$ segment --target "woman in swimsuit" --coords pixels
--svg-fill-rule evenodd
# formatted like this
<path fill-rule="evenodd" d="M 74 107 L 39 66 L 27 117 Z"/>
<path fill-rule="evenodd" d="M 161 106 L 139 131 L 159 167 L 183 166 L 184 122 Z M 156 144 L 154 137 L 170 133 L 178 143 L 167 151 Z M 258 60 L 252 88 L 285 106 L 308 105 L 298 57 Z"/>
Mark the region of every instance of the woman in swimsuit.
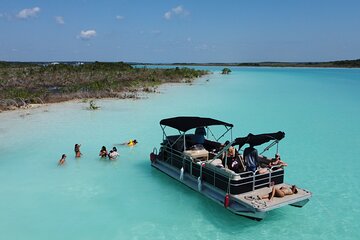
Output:
<path fill-rule="evenodd" d="M 75 157 L 78 158 L 83 154 L 80 152 L 80 148 L 81 144 L 75 144 L 74 150 L 75 152 Z"/>
<path fill-rule="evenodd" d="M 105 146 L 102 146 L 102 147 L 99 154 L 100 157 L 105 158 L 108 156 L 108 153 Z"/>
<path fill-rule="evenodd" d="M 65 160 L 67 156 L 64 154 L 63 154 L 61 158 L 58 162 L 58 165 L 64 165 L 66 161 L 67 160 Z"/>
<path fill-rule="evenodd" d="M 273 197 L 277 197 L 281 198 L 287 195 L 291 195 L 299 193 L 295 185 L 294 184 L 291 188 L 283 186 L 279 188 L 276 188 L 275 185 L 270 193 L 265 195 L 260 198 L 265 199 L 273 200 L 272 199 Z"/>

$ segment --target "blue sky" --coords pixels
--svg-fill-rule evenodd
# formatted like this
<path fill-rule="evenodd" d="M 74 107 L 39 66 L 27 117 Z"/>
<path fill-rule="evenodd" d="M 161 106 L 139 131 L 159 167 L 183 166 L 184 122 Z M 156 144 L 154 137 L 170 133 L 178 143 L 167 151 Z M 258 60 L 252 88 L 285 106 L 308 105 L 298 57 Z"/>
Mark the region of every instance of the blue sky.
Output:
<path fill-rule="evenodd" d="M 61 1 L 49 0 L 0 0 L 0 60 L 11 61 L 125 61 L 157 63 L 190 62 L 206 63 L 211 62 L 247 62 L 270 61 L 325 61 L 360 58 L 360 1 L 304 0 L 225 0 L 221 1 L 209 0 L 116 0 L 93 1 L 89 0 L 65 0 Z"/>

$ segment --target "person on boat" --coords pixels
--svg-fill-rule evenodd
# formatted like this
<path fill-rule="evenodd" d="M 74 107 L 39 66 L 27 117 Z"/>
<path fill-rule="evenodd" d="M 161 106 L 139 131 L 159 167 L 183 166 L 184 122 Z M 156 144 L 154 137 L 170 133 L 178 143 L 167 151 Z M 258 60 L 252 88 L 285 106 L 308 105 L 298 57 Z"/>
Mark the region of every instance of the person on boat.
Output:
<path fill-rule="evenodd" d="M 229 169 L 234 171 L 234 172 L 238 173 L 240 172 L 239 170 L 240 164 L 238 160 L 238 156 L 234 147 L 232 146 L 228 148 L 227 155 L 227 165 Z"/>
<path fill-rule="evenodd" d="M 287 166 L 287 163 L 286 163 L 282 161 L 279 153 L 276 153 L 275 156 L 275 158 L 273 158 L 270 166 L 275 166 L 280 165 L 281 167 L 286 166 Z"/>
<path fill-rule="evenodd" d="M 66 156 L 67 158 L 66 154 L 62 154 L 61 158 L 58 162 L 58 165 L 64 165 L 66 161 Z"/>
<path fill-rule="evenodd" d="M 199 144 L 203 145 L 205 141 L 205 139 L 206 131 L 204 127 L 199 127 L 195 129 L 194 142 L 195 142 L 194 145 Z"/>
<path fill-rule="evenodd" d="M 246 165 L 247 171 L 257 172 L 260 174 L 266 173 L 268 172 L 267 169 L 263 168 L 258 168 L 260 164 L 259 163 L 259 158 L 257 149 L 251 144 L 248 147 L 244 149 L 244 157 Z"/>
<path fill-rule="evenodd" d="M 105 146 L 102 146 L 101 150 L 100 151 L 99 155 L 101 158 L 105 158 L 109 155 L 108 154 L 107 150 Z"/>
<path fill-rule="evenodd" d="M 117 153 L 117 148 L 115 147 L 113 147 L 112 151 L 111 149 L 108 156 L 110 160 L 115 160 L 119 155 L 118 151 Z"/>
<path fill-rule="evenodd" d="M 236 150 L 233 146 L 230 146 L 226 153 L 227 154 L 223 154 L 222 161 L 223 166 L 225 166 L 225 162 L 226 160 L 226 165 L 229 169 L 234 171 L 236 174 L 245 170 L 245 166 L 242 160 L 242 158 L 241 156 Z M 226 143 L 225 146 L 227 145 Z"/>
<path fill-rule="evenodd" d="M 283 186 L 279 188 L 273 187 L 271 192 L 261 197 L 261 199 L 267 199 L 271 200 L 275 197 L 281 198 L 287 195 L 291 195 L 299 193 L 295 185 L 292 185 L 290 188 L 288 187 Z"/>
<path fill-rule="evenodd" d="M 274 166 L 276 166 L 283 167 L 288 165 L 280 159 L 280 154 L 276 153 L 274 158 L 268 158 L 265 156 L 260 155 L 258 156 L 259 166 L 262 168 L 270 168 Z"/>
<path fill-rule="evenodd" d="M 80 152 L 80 148 L 81 144 L 75 144 L 74 149 L 75 153 L 75 157 L 77 158 L 81 157 L 82 153 Z"/>

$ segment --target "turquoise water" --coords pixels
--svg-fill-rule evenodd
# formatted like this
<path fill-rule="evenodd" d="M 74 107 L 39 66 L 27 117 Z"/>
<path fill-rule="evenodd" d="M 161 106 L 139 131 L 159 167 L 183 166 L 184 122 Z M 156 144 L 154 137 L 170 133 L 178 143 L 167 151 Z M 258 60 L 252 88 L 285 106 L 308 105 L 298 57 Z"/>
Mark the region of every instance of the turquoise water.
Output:
<path fill-rule="evenodd" d="M 227 76 L 220 75 L 221 67 L 212 67 L 213 74 L 198 80 L 193 85 L 179 84 L 161 86 L 161 94 L 152 94 L 141 100 L 108 100 L 96 101 L 102 108 L 98 111 L 86 111 L 87 104 L 76 101 L 48 106 L 32 110 L 0 113 L 0 227 L 1 239 L 195 239 L 253 239 L 257 237 L 272 239 L 359 239 L 360 191 L 358 150 L 360 145 L 360 94 L 360 69 L 235 68 L 231 68 L 233 72 Z M 280 145 L 281 157 L 288 163 L 286 181 L 313 191 L 313 199 L 303 208 L 285 207 L 271 212 L 263 222 L 257 222 L 235 215 L 190 189 L 150 167 L 149 154 L 154 146 L 158 147 L 162 138 L 159 119 L 179 115 L 207 116 L 233 123 L 235 127 L 233 133 L 237 136 L 282 130 L 287 133 Z M 100 160 L 97 154 L 103 144 L 109 148 L 135 137 L 140 143 L 132 148 L 118 146 L 120 157 L 115 161 Z M 75 160 L 73 149 L 75 143 L 81 143 L 82 158 Z M 57 163 L 62 153 L 68 154 L 66 166 L 58 167 Z"/>

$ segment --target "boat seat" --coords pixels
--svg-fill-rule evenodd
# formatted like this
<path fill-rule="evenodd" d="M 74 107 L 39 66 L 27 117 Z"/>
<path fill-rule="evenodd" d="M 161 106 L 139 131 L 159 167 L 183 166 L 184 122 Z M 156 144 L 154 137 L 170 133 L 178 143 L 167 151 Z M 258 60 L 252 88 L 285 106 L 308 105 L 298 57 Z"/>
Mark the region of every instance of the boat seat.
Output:
<path fill-rule="evenodd" d="M 210 164 L 217 167 L 223 168 L 224 167 L 222 163 L 221 159 L 215 159 L 211 161 L 210 160 Z"/>
<path fill-rule="evenodd" d="M 191 158 L 203 161 L 206 160 L 208 160 L 208 156 L 209 154 L 207 150 L 203 149 L 199 150 L 188 150 L 184 151 L 184 154 L 191 157 Z"/>

